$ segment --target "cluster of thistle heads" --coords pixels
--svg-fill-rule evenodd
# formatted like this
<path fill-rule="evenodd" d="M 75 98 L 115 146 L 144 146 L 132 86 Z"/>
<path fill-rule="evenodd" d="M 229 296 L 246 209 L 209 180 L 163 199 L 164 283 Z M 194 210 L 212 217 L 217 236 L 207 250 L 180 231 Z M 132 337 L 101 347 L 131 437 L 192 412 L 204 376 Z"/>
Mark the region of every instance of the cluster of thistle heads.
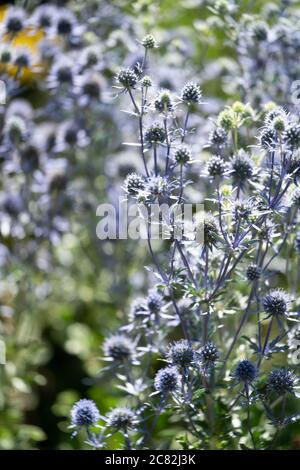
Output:
<path fill-rule="evenodd" d="M 300 251 L 298 230 L 300 202 L 298 180 L 300 173 L 300 126 L 298 116 L 271 102 L 257 108 L 239 101 L 227 106 L 212 119 L 213 124 L 201 147 L 196 143 L 197 117 L 203 101 L 201 88 L 196 81 L 187 82 L 177 91 L 156 88 L 149 63 L 149 55 L 158 45 L 153 35 L 147 35 L 141 43 L 144 50 L 144 60 L 133 68 L 123 68 L 116 74 L 116 87 L 130 104 L 137 131 L 135 146 L 143 163 L 144 172 L 127 174 L 123 186 L 128 200 L 146 205 L 150 210 L 153 203 L 166 203 L 179 206 L 188 200 L 188 187 L 199 185 L 194 191 L 208 196 L 205 206 L 209 207 L 200 223 L 195 215 L 194 224 L 203 231 L 202 243 L 187 239 L 172 239 L 157 252 L 148 238 L 150 261 L 156 282 L 145 297 L 134 298 L 128 316 L 128 322 L 103 342 L 104 359 L 110 364 L 103 371 L 122 369 L 120 389 L 126 392 L 126 425 L 122 425 L 123 408 L 114 409 L 103 421 L 103 430 L 112 427 L 126 433 L 125 446 L 129 438 L 128 430 L 143 436 L 135 442 L 137 447 L 146 445 L 152 428 L 146 411 L 150 408 L 158 415 L 172 407 L 181 419 L 193 424 L 194 437 L 198 436 L 197 422 L 205 407 L 205 400 L 197 407 L 192 399 L 199 390 L 219 397 L 218 386 L 222 389 L 222 398 L 228 407 L 259 406 L 275 424 L 279 418 L 270 413 L 270 404 L 274 397 L 283 400 L 295 396 L 297 385 L 296 367 L 276 355 L 287 350 L 294 351 L 299 337 L 297 291 L 287 292 L 277 286 L 272 264 L 289 245 L 294 254 Z M 78 427 L 99 421 L 93 401 L 79 401 L 72 410 L 72 424 Z M 100 445 L 104 434 L 93 434 L 90 445 Z M 86 422 L 81 422 L 81 409 L 91 411 Z M 111 416 L 120 418 L 118 427 L 112 424 Z M 246 297 L 246 302 L 237 294 L 240 288 Z M 166 362 L 165 367 L 159 367 L 157 360 Z M 233 323 L 228 311 L 235 313 Z M 243 328 L 250 336 L 243 338 Z M 175 223 L 170 215 L 169 226 Z M 194 185 L 189 179 L 196 176 Z M 190 119 L 196 125 L 190 128 Z"/>
<path fill-rule="evenodd" d="M 84 168 L 88 159 L 84 159 L 84 152 L 88 152 L 89 144 L 95 137 L 97 119 L 107 113 L 102 98 L 105 85 L 103 70 L 106 66 L 103 56 L 103 45 L 89 43 L 86 39 L 87 28 L 84 22 L 68 9 L 48 4 L 35 8 L 30 14 L 18 7 L 7 7 L 0 25 L 1 42 L 0 55 L 0 67 L 1 79 L 5 86 L 5 101 L 0 109 L 0 159 L 2 187 L 0 197 L 1 219 L 5 221 L 5 230 L 1 238 L 7 239 L 11 251 L 21 246 L 25 256 L 37 254 L 37 247 L 44 241 L 57 244 L 64 233 L 70 229 L 69 216 L 72 211 L 81 209 L 88 199 L 90 183 L 83 184 L 78 163 Z"/>
<path fill-rule="evenodd" d="M 297 83 L 293 87 L 293 83 L 299 81 L 299 65 L 296 59 L 300 49 L 300 40 L 299 29 L 300 19 L 298 9 L 295 0 L 289 0 L 278 2 L 264 2 L 256 12 L 250 12 L 239 2 L 228 0 L 216 1 L 211 9 L 214 15 L 212 22 L 213 27 L 224 32 L 228 39 L 227 44 L 231 46 L 237 58 L 234 64 L 226 65 L 221 56 L 220 61 L 220 67 L 229 68 L 226 72 L 225 89 L 241 92 L 245 99 L 255 106 L 261 105 L 268 100 L 273 100 L 282 105 L 289 107 L 298 103 Z"/>

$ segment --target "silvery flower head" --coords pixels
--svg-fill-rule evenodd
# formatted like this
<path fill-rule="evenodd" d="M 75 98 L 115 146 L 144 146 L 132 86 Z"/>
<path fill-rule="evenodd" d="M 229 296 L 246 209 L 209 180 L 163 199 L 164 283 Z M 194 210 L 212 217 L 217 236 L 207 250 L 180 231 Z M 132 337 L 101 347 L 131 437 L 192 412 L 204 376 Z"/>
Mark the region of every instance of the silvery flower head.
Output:
<path fill-rule="evenodd" d="M 126 431 L 133 428 L 136 425 L 137 421 L 135 414 L 131 408 L 127 407 L 118 407 L 109 412 L 106 419 L 108 425 L 116 430 L 121 430 Z"/>
<path fill-rule="evenodd" d="M 249 156 L 245 151 L 241 150 L 231 160 L 230 173 L 233 178 L 234 183 L 241 187 L 253 176 L 254 168 L 253 162 Z"/>
<path fill-rule="evenodd" d="M 36 8 L 35 9 L 33 14 L 30 19 L 30 23 L 39 28 L 46 30 L 53 26 L 56 16 L 57 12 L 57 8 L 53 5 L 49 4 L 44 4 L 46 5 L 41 5 Z"/>
<path fill-rule="evenodd" d="M 141 43 L 145 48 L 146 49 L 152 49 L 158 46 L 157 45 L 155 38 L 152 34 L 147 34 L 143 39 Z"/>
<path fill-rule="evenodd" d="M 172 97 L 169 90 L 165 89 L 160 91 L 155 99 L 154 104 L 154 109 L 160 113 L 162 113 L 167 114 L 172 112 L 174 108 Z"/>
<path fill-rule="evenodd" d="M 226 164 L 224 160 L 221 156 L 214 155 L 209 158 L 209 159 L 207 163 L 207 169 L 208 175 L 214 178 L 223 176 L 226 170 Z"/>
<path fill-rule="evenodd" d="M 124 68 L 119 71 L 116 76 L 116 81 L 126 89 L 134 88 L 138 82 L 138 76 L 134 70 L 130 68 Z"/>
<path fill-rule="evenodd" d="M 252 264 L 249 265 L 246 270 L 246 276 L 249 281 L 257 281 L 260 277 L 262 272 L 261 268 L 257 266 L 258 265 L 252 263 Z"/>
<path fill-rule="evenodd" d="M 103 86 L 102 80 L 98 72 L 87 71 L 84 74 L 76 76 L 74 82 L 75 86 L 74 87 L 78 97 L 79 104 L 83 105 L 87 105 L 91 103 L 91 102 L 95 102 L 99 101 L 101 94 Z"/>
<path fill-rule="evenodd" d="M 25 140 L 27 133 L 27 126 L 25 121 L 21 116 L 13 115 L 7 119 L 5 123 L 4 132 L 7 136 L 10 141 L 14 143 L 16 142 L 20 142 Z"/>
<path fill-rule="evenodd" d="M 199 356 L 202 370 L 206 373 L 209 373 L 214 367 L 220 356 L 219 351 L 216 345 L 211 341 L 210 341 L 202 347 L 199 352 Z"/>
<path fill-rule="evenodd" d="M 200 86 L 193 82 L 188 82 L 183 88 L 181 92 L 181 100 L 187 104 L 198 104 L 200 101 L 202 96 L 202 92 Z"/>
<path fill-rule="evenodd" d="M 80 66 L 81 64 L 82 69 L 92 69 L 98 65 L 100 63 L 102 55 L 100 45 L 92 45 L 85 48 L 80 52 L 79 60 Z"/>
<path fill-rule="evenodd" d="M 167 394 L 171 392 L 175 392 L 179 389 L 180 383 L 180 375 L 176 367 L 172 366 L 173 367 L 167 367 L 159 370 L 155 377 L 154 384 L 157 391 L 163 394 Z"/>
<path fill-rule="evenodd" d="M 71 410 L 71 422 L 73 426 L 81 427 L 82 426 L 89 426 L 95 424 L 100 418 L 100 414 L 98 409 L 94 401 L 86 399 L 82 399 L 75 403 Z"/>
<path fill-rule="evenodd" d="M 16 7 L 10 7 L 7 12 L 2 26 L 3 32 L 4 34 L 15 35 L 21 32 L 24 28 L 26 24 L 26 15 L 24 10 L 20 8 Z"/>
<path fill-rule="evenodd" d="M 263 297 L 262 302 L 264 310 L 268 316 L 277 316 L 281 317 L 287 314 L 289 310 L 290 303 L 290 299 L 287 293 L 282 290 L 278 289 L 273 289 L 268 294 Z"/>
<path fill-rule="evenodd" d="M 160 311 L 163 305 L 163 302 L 162 297 L 159 293 L 155 291 L 151 291 L 146 299 L 146 304 L 149 312 L 154 314 L 158 314 Z"/>
<path fill-rule="evenodd" d="M 159 175 L 157 176 L 150 176 L 146 181 L 145 187 L 145 191 L 153 198 L 161 197 L 165 197 L 170 195 L 174 186 L 175 185 L 171 182 L 170 182 L 168 178 Z"/>
<path fill-rule="evenodd" d="M 144 136 L 145 140 L 146 143 L 150 145 L 150 146 L 154 144 L 154 145 L 159 144 L 164 142 L 166 138 L 166 135 L 164 127 L 160 124 L 158 123 L 154 123 L 146 129 Z"/>
<path fill-rule="evenodd" d="M 68 9 L 64 8 L 60 8 L 56 10 L 55 21 L 55 33 L 58 35 L 64 36 L 68 36 L 72 34 L 77 23 L 75 15 Z"/>
<path fill-rule="evenodd" d="M 141 176 L 135 173 L 130 173 L 126 178 L 124 182 L 124 188 L 126 193 L 133 196 L 137 195 L 137 193 L 145 188 L 145 179 Z"/>
<path fill-rule="evenodd" d="M 137 298 L 135 299 L 134 299 L 130 307 L 130 310 L 129 317 L 131 321 L 134 321 L 141 318 L 141 319 L 145 318 L 146 315 L 147 317 L 148 311 L 146 302 L 144 298 Z"/>
<path fill-rule="evenodd" d="M 221 127 L 217 127 L 209 133 L 209 146 L 214 147 L 218 149 L 220 149 L 226 146 L 228 139 L 228 134 L 226 130 Z"/>
<path fill-rule="evenodd" d="M 75 73 L 75 69 L 73 60 L 68 56 L 59 56 L 55 60 L 48 76 L 48 81 L 50 88 L 56 88 L 60 86 L 69 86 L 73 84 Z"/>
<path fill-rule="evenodd" d="M 15 65 L 18 69 L 29 68 L 33 66 L 34 64 L 34 57 L 31 50 L 29 48 L 25 47 L 16 47 L 13 52 L 12 59 L 13 65 Z"/>
<path fill-rule="evenodd" d="M 236 367 L 233 373 L 233 377 L 238 381 L 236 382 L 242 382 L 246 384 L 252 383 L 256 378 L 258 374 L 257 366 L 254 362 L 245 359 L 245 360 L 240 361 Z"/>
<path fill-rule="evenodd" d="M 131 339 L 125 335 L 115 334 L 105 340 L 103 347 L 104 353 L 107 359 L 111 361 L 122 362 L 126 362 L 131 360 L 134 354 L 135 348 Z"/>
<path fill-rule="evenodd" d="M 175 366 L 180 366 L 178 367 L 184 368 L 188 367 L 192 365 L 195 357 L 194 351 L 190 344 L 185 340 L 181 340 L 173 343 L 170 347 L 167 356 L 168 361 Z"/>
<path fill-rule="evenodd" d="M 69 148 L 80 147 L 85 147 L 89 142 L 85 129 L 80 128 L 76 122 L 70 121 L 64 121 L 59 127 L 57 133 L 56 143 L 55 150 L 59 152 L 63 151 Z"/>
<path fill-rule="evenodd" d="M 191 160 L 192 155 L 191 152 L 190 147 L 184 144 L 180 144 L 175 150 L 174 153 L 174 159 L 176 163 L 180 165 L 184 165 L 188 164 Z"/>
<path fill-rule="evenodd" d="M 287 393 L 294 393 L 294 388 L 297 382 L 296 376 L 289 370 L 285 368 L 279 368 L 281 369 L 276 369 L 271 372 L 268 378 L 267 383 L 267 389 L 274 392 L 279 395 L 284 395 Z"/>

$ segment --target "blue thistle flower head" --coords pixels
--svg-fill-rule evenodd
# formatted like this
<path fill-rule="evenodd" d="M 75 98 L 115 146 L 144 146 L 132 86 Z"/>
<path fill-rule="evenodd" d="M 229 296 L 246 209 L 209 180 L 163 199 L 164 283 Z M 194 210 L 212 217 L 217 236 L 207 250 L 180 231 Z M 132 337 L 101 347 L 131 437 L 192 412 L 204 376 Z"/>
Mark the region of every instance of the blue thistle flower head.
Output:
<path fill-rule="evenodd" d="M 209 137 L 209 145 L 211 146 L 215 146 L 216 148 L 220 148 L 224 147 L 227 143 L 228 138 L 228 134 L 226 130 L 221 127 L 216 128 L 210 132 Z"/>
<path fill-rule="evenodd" d="M 162 143 L 165 141 L 166 137 L 165 129 L 158 123 L 155 123 L 152 125 L 146 130 L 145 135 L 145 141 L 150 145 L 155 144 Z"/>
<path fill-rule="evenodd" d="M 290 301 L 288 294 L 283 291 L 284 290 L 276 289 L 271 291 L 263 298 L 262 302 L 264 310 L 268 316 L 283 316 L 287 313 L 289 309 Z"/>
<path fill-rule="evenodd" d="M 89 426 L 95 424 L 100 418 L 100 414 L 98 409 L 94 401 L 87 399 L 81 399 L 75 403 L 71 410 L 71 422 L 73 426 L 79 426 L 77 427 L 85 426 Z"/>
<path fill-rule="evenodd" d="M 244 382 L 245 384 L 253 382 L 256 378 L 258 373 L 257 367 L 254 362 L 245 359 L 245 360 L 240 361 L 234 371 L 233 375 L 235 379 L 239 382 Z"/>
<path fill-rule="evenodd" d="M 194 350 L 186 340 L 181 340 L 172 344 L 168 352 L 167 357 L 170 362 L 174 365 L 184 368 L 189 366 L 193 363 L 195 356 Z"/>
<path fill-rule="evenodd" d="M 115 334 L 105 340 L 103 347 L 105 356 L 110 360 L 120 362 L 129 361 L 132 357 L 134 353 L 134 347 L 131 339 L 123 335 Z"/>
<path fill-rule="evenodd" d="M 208 161 L 207 165 L 207 169 L 209 176 L 214 177 L 223 176 L 226 169 L 226 165 L 224 159 L 220 156 L 214 155 L 213 154 Z"/>
<path fill-rule="evenodd" d="M 130 309 L 129 317 L 131 321 L 133 321 L 141 317 L 143 318 L 148 313 L 147 306 L 146 302 L 144 298 L 136 298 L 132 303 Z"/>
<path fill-rule="evenodd" d="M 133 428 L 136 422 L 136 418 L 134 413 L 133 410 L 128 407 L 120 407 L 113 409 L 108 415 L 106 419 L 106 420 L 109 426 L 116 429 L 117 430 L 121 430 L 125 431 L 129 429 Z"/>
<path fill-rule="evenodd" d="M 200 356 L 201 363 L 205 366 L 207 366 L 212 367 L 218 359 L 219 357 L 219 352 L 217 346 L 211 341 L 210 341 L 202 347 L 199 352 Z"/>
<path fill-rule="evenodd" d="M 145 49 L 152 49 L 158 46 L 157 45 L 155 38 L 152 34 L 148 34 L 143 38 L 142 42 L 142 46 L 143 45 Z"/>
<path fill-rule="evenodd" d="M 281 368 L 272 371 L 269 376 L 267 382 L 267 387 L 269 391 L 272 391 L 279 395 L 283 395 L 287 393 L 293 393 L 297 380 L 293 372 L 285 368 Z"/>
<path fill-rule="evenodd" d="M 189 147 L 187 145 L 183 144 L 179 146 L 178 146 L 175 151 L 174 154 L 174 159 L 176 163 L 181 165 L 185 165 L 190 162 L 191 158 L 191 151 Z"/>
<path fill-rule="evenodd" d="M 124 188 L 126 193 L 130 195 L 137 195 L 138 191 L 143 190 L 145 186 L 145 181 L 143 177 L 135 173 L 130 173 L 126 178 L 124 184 Z"/>
<path fill-rule="evenodd" d="M 133 69 L 129 68 L 125 68 L 120 70 L 116 76 L 116 81 L 122 85 L 125 89 L 134 88 L 138 81 L 138 76 Z"/>
<path fill-rule="evenodd" d="M 158 314 L 159 313 L 161 309 L 163 304 L 162 297 L 158 292 L 154 291 L 150 292 L 146 300 L 146 304 L 150 313 Z"/>
<path fill-rule="evenodd" d="M 231 165 L 230 172 L 232 176 L 235 183 L 241 186 L 248 180 L 253 176 L 254 168 L 253 163 L 251 159 L 245 151 L 240 150 L 237 155 L 233 157 L 231 161 Z"/>
<path fill-rule="evenodd" d="M 246 272 L 246 276 L 249 281 L 255 281 L 259 279 L 261 275 L 262 270 L 255 264 L 250 264 L 247 268 Z"/>
<path fill-rule="evenodd" d="M 172 366 L 173 367 L 167 367 L 159 370 L 155 377 L 154 384 L 156 390 L 164 394 L 166 394 L 170 392 L 174 392 L 178 390 L 180 385 L 180 375 L 176 367 Z"/>
<path fill-rule="evenodd" d="M 181 92 L 181 100 L 186 103 L 188 104 L 192 104 L 192 103 L 196 104 L 200 102 L 202 96 L 202 92 L 200 86 L 192 82 L 188 82 L 183 88 Z"/>

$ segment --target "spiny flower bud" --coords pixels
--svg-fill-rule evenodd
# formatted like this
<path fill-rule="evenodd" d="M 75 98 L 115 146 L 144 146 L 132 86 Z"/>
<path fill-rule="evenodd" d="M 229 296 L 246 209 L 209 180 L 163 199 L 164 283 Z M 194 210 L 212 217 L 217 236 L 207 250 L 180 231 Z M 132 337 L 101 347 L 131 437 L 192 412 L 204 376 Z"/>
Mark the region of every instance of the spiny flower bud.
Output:
<path fill-rule="evenodd" d="M 199 353 L 200 355 L 200 359 L 203 365 L 211 367 L 213 367 L 215 363 L 218 359 L 219 357 L 219 353 L 218 349 L 214 343 L 210 341 L 201 348 Z"/>
<path fill-rule="evenodd" d="M 151 77 L 147 76 L 144 76 L 141 80 L 141 84 L 144 88 L 148 88 L 152 86 L 152 81 Z"/>
<path fill-rule="evenodd" d="M 157 111 L 161 113 L 165 113 L 172 112 L 173 110 L 173 104 L 171 96 L 169 90 L 162 90 L 158 95 L 155 100 L 154 102 L 154 106 Z"/>
<path fill-rule="evenodd" d="M 92 400 L 85 399 L 81 399 L 75 403 L 71 410 L 71 421 L 73 426 L 89 426 L 95 424 L 100 418 L 100 414 L 96 405 Z"/>
<path fill-rule="evenodd" d="M 268 315 L 277 316 L 283 316 L 288 312 L 289 306 L 290 301 L 288 295 L 283 291 L 278 289 L 276 290 L 272 290 L 264 297 L 262 301 L 264 310 Z"/>
<path fill-rule="evenodd" d="M 148 308 L 150 313 L 154 313 L 155 314 L 159 313 L 162 307 L 162 298 L 160 294 L 154 291 L 152 292 L 150 292 L 146 300 L 146 304 Z"/>
<path fill-rule="evenodd" d="M 134 347 L 131 339 L 123 335 L 116 334 L 106 339 L 103 346 L 104 352 L 106 357 L 116 361 L 125 361 L 130 360 L 133 355 L 134 351 Z"/>
<path fill-rule="evenodd" d="M 276 131 L 280 133 L 284 131 L 286 127 L 286 121 L 283 116 L 278 116 L 274 118 L 272 122 L 272 125 Z"/>
<path fill-rule="evenodd" d="M 228 138 L 228 135 L 226 130 L 221 127 L 217 127 L 217 128 L 210 132 L 209 139 L 209 143 L 211 146 L 215 146 L 219 148 L 221 148 L 225 146 L 227 142 Z"/>
<path fill-rule="evenodd" d="M 155 39 L 153 35 L 151 34 L 147 34 L 143 39 L 142 41 L 142 45 L 146 48 L 144 49 L 152 49 L 158 46 Z"/>
<path fill-rule="evenodd" d="M 218 125 L 226 131 L 228 132 L 234 128 L 236 124 L 234 115 L 231 109 L 226 109 L 220 113 L 218 117 Z"/>
<path fill-rule="evenodd" d="M 159 370 L 155 377 L 154 383 L 156 390 L 164 394 L 171 392 L 175 392 L 179 388 L 180 384 L 180 376 L 175 366 L 171 367 L 167 367 Z"/>
<path fill-rule="evenodd" d="M 283 395 L 287 393 L 293 393 L 294 387 L 296 383 L 296 378 L 294 374 L 289 370 L 284 368 L 280 368 L 271 372 L 268 378 L 267 384 L 267 388 L 271 391 L 273 391 L 279 395 Z"/>
<path fill-rule="evenodd" d="M 192 82 L 188 82 L 183 88 L 181 92 L 181 100 L 186 103 L 189 104 L 194 103 L 196 104 L 200 102 L 202 94 L 200 87 L 196 84 Z"/>
<path fill-rule="evenodd" d="M 116 76 L 116 81 L 120 83 L 125 89 L 134 88 L 138 81 L 138 77 L 134 70 L 130 68 L 126 68 L 121 70 L 120 71 Z"/>
<path fill-rule="evenodd" d="M 183 144 L 178 147 L 177 148 L 174 153 L 174 159 L 178 164 L 183 165 L 187 164 L 191 159 L 191 151 L 189 147 Z"/>
<path fill-rule="evenodd" d="M 287 116 L 287 115 L 284 109 L 280 107 L 275 107 L 275 108 L 268 111 L 266 115 L 264 120 L 267 125 L 272 124 L 275 118 L 279 117 L 285 120 L 286 122 Z"/>
<path fill-rule="evenodd" d="M 218 226 L 216 221 L 213 216 L 206 216 L 204 222 L 204 245 L 209 247 L 210 248 L 216 244 L 218 235 Z"/>
<path fill-rule="evenodd" d="M 145 185 L 145 181 L 143 177 L 135 173 L 132 173 L 128 175 L 127 176 L 124 183 L 124 188 L 126 193 L 130 195 L 136 195 L 140 190 L 144 189 Z"/>
<path fill-rule="evenodd" d="M 261 275 L 261 268 L 254 264 L 250 264 L 247 268 L 246 272 L 246 276 L 249 281 L 255 281 L 259 279 Z"/>
<path fill-rule="evenodd" d="M 254 381 L 257 376 L 258 371 L 256 366 L 252 361 L 248 360 L 243 360 L 238 363 L 233 375 L 238 381 L 239 382 L 250 383 Z"/>
<path fill-rule="evenodd" d="M 129 317 L 131 321 L 133 321 L 140 317 L 144 317 L 147 313 L 147 307 L 146 302 L 144 298 L 136 298 L 132 303 L 130 308 L 130 312 Z"/>
<path fill-rule="evenodd" d="M 145 141 L 149 144 L 153 144 L 162 143 L 164 142 L 166 138 L 166 134 L 164 129 L 159 123 L 155 123 L 152 125 L 146 130 L 145 135 Z"/>
<path fill-rule="evenodd" d="M 134 412 L 129 408 L 127 407 L 121 407 L 113 409 L 108 415 L 107 418 L 107 422 L 109 426 L 118 430 L 123 430 L 125 431 L 134 427 L 135 421 L 136 421 Z"/>
<path fill-rule="evenodd" d="M 152 197 L 167 196 L 171 191 L 172 187 L 171 185 L 166 177 L 158 176 L 150 176 L 147 181 L 146 186 L 146 190 Z"/>
<path fill-rule="evenodd" d="M 214 156 L 211 156 L 207 164 L 207 170 L 209 175 L 213 177 L 222 176 L 224 173 L 226 169 L 226 165 L 224 160 L 221 156 L 217 156 L 213 155 Z"/>
<path fill-rule="evenodd" d="M 249 156 L 244 151 L 240 150 L 238 154 L 231 160 L 231 174 L 235 183 L 241 185 L 251 178 L 253 174 L 253 163 Z"/>
<path fill-rule="evenodd" d="M 182 340 L 176 342 L 172 344 L 170 348 L 167 356 L 169 361 L 174 365 L 179 366 L 183 368 L 190 366 L 193 363 L 194 359 L 194 352 L 192 348 L 186 340 Z"/>

